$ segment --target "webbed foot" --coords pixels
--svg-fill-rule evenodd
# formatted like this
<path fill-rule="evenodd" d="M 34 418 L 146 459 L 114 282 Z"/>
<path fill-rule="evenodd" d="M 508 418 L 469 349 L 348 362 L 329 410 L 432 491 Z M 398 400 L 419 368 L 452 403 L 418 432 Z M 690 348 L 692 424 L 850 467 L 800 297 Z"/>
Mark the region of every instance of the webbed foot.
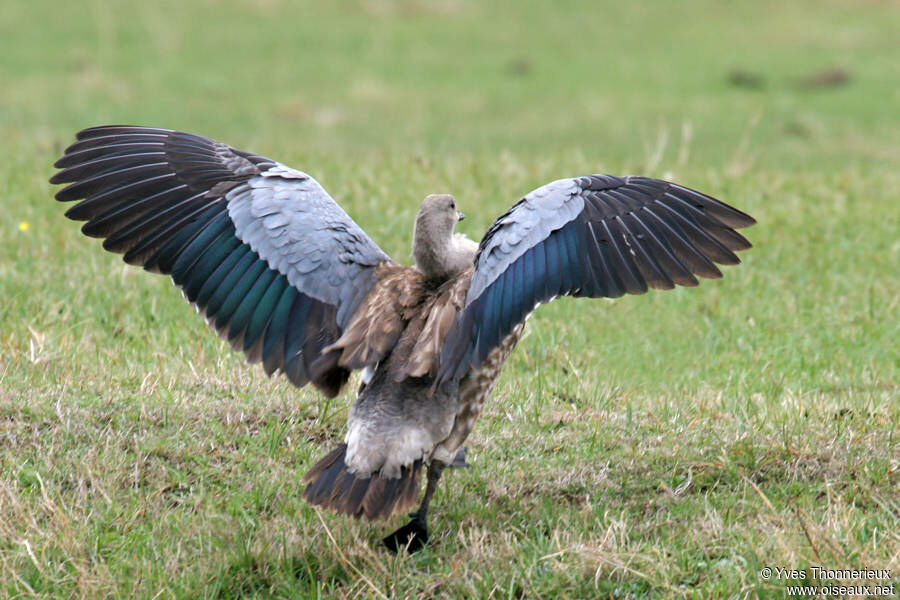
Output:
<path fill-rule="evenodd" d="M 396 553 L 401 549 L 405 548 L 411 553 L 418 551 L 427 544 L 429 537 L 425 520 L 414 516 L 410 522 L 389 535 L 383 539 L 383 543 L 391 552 Z"/>

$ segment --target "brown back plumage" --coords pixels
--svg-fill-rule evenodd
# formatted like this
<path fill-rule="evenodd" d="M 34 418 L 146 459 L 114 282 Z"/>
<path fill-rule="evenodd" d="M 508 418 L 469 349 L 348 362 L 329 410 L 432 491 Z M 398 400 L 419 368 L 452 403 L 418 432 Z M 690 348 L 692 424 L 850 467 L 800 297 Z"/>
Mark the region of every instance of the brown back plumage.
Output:
<path fill-rule="evenodd" d="M 394 264 L 386 264 L 378 267 L 380 278 L 364 300 L 342 336 L 324 351 L 334 359 L 334 366 L 349 369 L 360 369 L 380 362 L 390 355 L 392 378 L 400 382 L 407 377 L 423 377 L 436 372 L 443 341 L 463 306 L 473 270 L 467 270 L 436 288 L 427 282 L 419 271 Z"/>
<path fill-rule="evenodd" d="M 466 295 L 473 271 L 469 269 L 444 284 L 423 303 L 419 311 L 417 324 L 411 324 L 404 336 L 412 343 L 401 352 L 400 366 L 396 367 L 393 376 L 395 381 L 400 381 L 406 377 L 423 377 L 436 372 L 443 342 L 458 314 L 463 309 Z M 401 339 L 398 350 L 404 346 Z"/>
<path fill-rule="evenodd" d="M 392 350 L 409 322 L 418 311 L 428 292 L 428 287 L 421 273 L 408 267 L 394 263 L 385 263 L 375 268 L 377 280 L 362 302 L 341 336 L 336 342 L 324 349 L 324 353 L 339 352 L 336 364 L 349 369 L 360 369 L 383 360 Z"/>

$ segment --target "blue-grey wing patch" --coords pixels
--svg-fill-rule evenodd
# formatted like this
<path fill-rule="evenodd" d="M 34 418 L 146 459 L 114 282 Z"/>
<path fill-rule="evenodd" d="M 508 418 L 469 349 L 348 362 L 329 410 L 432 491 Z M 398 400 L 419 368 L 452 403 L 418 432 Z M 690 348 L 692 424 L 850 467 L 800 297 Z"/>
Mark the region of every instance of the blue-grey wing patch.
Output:
<path fill-rule="evenodd" d="M 236 228 L 237 235 L 275 269 L 286 276 L 290 284 L 302 292 L 323 302 L 339 307 L 337 321 L 343 326 L 349 318 L 355 296 L 369 287 L 367 279 L 375 265 L 390 260 L 311 176 L 278 165 L 226 193 L 229 215 Z"/>
<path fill-rule="evenodd" d="M 330 360 L 323 361 L 322 350 L 339 338 L 345 324 L 374 281 L 373 266 L 391 260 L 309 175 L 204 137 L 168 130 L 141 127 L 111 126 L 83 130 L 55 165 L 61 169 L 50 182 L 70 184 L 55 196 L 62 201 L 81 200 L 65 213 L 70 218 L 87 222 L 81 230 L 88 236 L 104 238 L 105 249 L 124 254 L 124 260 L 153 272 L 169 274 L 216 331 L 253 362 L 262 362 L 267 375 L 281 369 L 297 387 L 312 382 L 330 396 L 337 393 L 350 373 Z"/>
<path fill-rule="evenodd" d="M 698 285 L 697 277 L 718 278 L 722 276 L 715 263 L 732 265 L 740 262 L 734 252 L 752 247 L 736 230 L 756 223 L 752 217 L 713 198 L 677 184 L 644 177 L 595 175 L 554 181 L 528 194 L 491 226 L 480 244 L 465 306 L 444 342 L 437 382 L 458 378 L 477 365 L 538 305 L 561 295 L 616 298 L 626 294 L 644 294 L 649 288 L 664 289 Z"/>

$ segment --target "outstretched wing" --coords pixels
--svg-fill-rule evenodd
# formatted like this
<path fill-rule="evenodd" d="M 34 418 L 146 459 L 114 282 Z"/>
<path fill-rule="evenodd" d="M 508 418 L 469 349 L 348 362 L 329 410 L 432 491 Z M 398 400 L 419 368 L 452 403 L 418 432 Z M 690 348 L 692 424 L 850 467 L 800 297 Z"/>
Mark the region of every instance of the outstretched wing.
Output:
<path fill-rule="evenodd" d="M 81 200 L 65 213 L 73 220 L 87 221 L 82 230 L 87 236 L 104 238 L 103 248 L 124 255 L 124 261 L 153 272 L 168 274 L 222 337 L 247 354 L 251 362 L 262 361 L 267 375 L 281 369 L 297 387 L 311 381 L 328 394 L 336 394 L 350 372 L 331 361 L 321 362 L 322 350 L 335 341 L 376 279 L 374 266 L 391 260 L 310 176 L 263 157 L 238 150 L 208 138 L 170 130 L 122 126 L 106 126 L 83 130 L 55 166 L 61 169 L 50 183 L 71 183 L 55 196 L 60 201 Z"/>
<path fill-rule="evenodd" d="M 556 181 L 530 192 L 490 227 L 480 244 L 464 308 L 444 341 L 437 382 L 458 378 L 474 367 L 478 367 L 489 353 L 540 304 L 562 295 L 613 298 L 627 294 L 644 294 L 649 288 L 672 289 L 677 285 L 697 286 L 697 277 L 721 278 L 715 263 L 732 265 L 740 262 L 734 252 L 752 247 L 735 229 L 755 224 L 754 218 L 702 193 L 668 182 L 637 176 L 594 175 Z"/>

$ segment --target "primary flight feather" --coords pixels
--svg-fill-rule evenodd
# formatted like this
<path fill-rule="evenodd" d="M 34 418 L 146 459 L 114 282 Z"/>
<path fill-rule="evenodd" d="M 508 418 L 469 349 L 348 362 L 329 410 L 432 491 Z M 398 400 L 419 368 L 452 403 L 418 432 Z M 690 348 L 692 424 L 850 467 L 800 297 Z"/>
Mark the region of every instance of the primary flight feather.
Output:
<path fill-rule="evenodd" d="M 444 467 L 464 462 L 464 443 L 505 361 L 521 335 L 526 317 L 540 304 L 560 296 L 611 297 L 698 284 L 698 277 L 721 278 L 717 264 L 738 264 L 736 253 L 751 246 L 736 230 L 756 223 L 750 216 L 704 194 L 676 184 L 643 177 L 592 175 L 554 181 L 527 194 L 496 220 L 478 244 L 453 231 L 462 214 L 450 194 L 432 194 L 424 199 L 415 223 L 412 248 L 416 267 L 401 266 L 384 253 L 311 176 L 271 160 L 197 135 L 147 127 L 109 126 L 84 129 L 58 162 L 51 182 L 70 184 L 55 195 L 60 201 L 78 201 L 65 215 L 86 222 L 82 229 L 87 236 L 104 238 L 104 249 L 123 254 L 125 262 L 170 276 L 218 334 L 270 374 L 280 370 L 298 388 L 311 383 L 328 396 L 338 395 L 354 369 L 364 370 L 356 402 L 349 414 L 345 442 L 318 462 L 307 475 L 306 501 L 359 517 L 379 518 L 410 509 L 417 502 L 420 471 L 427 469 L 426 493 L 411 522 L 385 539 L 389 547 L 417 549 L 428 540 L 426 519 L 429 503 Z"/>

